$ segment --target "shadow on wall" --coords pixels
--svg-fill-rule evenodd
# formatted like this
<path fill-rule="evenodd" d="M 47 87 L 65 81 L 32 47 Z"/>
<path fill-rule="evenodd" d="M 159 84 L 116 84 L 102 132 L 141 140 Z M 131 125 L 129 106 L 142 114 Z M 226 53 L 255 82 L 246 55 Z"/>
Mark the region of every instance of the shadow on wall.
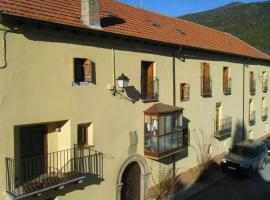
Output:
<path fill-rule="evenodd" d="M 92 79 L 91 83 L 95 85 L 98 83 L 95 81 L 97 81 L 96 78 L 96 66 L 95 62 L 91 61 L 92 73 Z"/>
<path fill-rule="evenodd" d="M 85 190 L 86 187 L 93 185 L 100 185 L 100 183 L 104 181 L 104 179 L 92 174 L 89 174 L 85 175 L 85 178 L 82 183 L 78 183 L 74 184 L 72 183 L 65 185 L 66 186 L 62 189 L 59 189 L 49 190 L 41 194 L 43 195 L 39 196 L 32 196 L 24 199 L 27 200 L 33 200 L 33 199 L 37 200 L 41 200 L 53 198 L 61 196 L 66 196 L 68 193 L 77 191 L 81 190 Z"/>
<path fill-rule="evenodd" d="M 141 97 L 141 93 L 133 86 L 129 86 L 125 88 L 126 93 L 129 98 L 133 100 L 133 102 L 135 102 L 139 101 Z"/>
<path fill-rule="evenodd" d="M 232 145 L 238 143 L 247 139 L 248 139 L 247 130 L 245 126 L 244 128 L 242 122 L 238 121 L 236 124 L 236 126 L 235 130 L 232 135 Z"/>

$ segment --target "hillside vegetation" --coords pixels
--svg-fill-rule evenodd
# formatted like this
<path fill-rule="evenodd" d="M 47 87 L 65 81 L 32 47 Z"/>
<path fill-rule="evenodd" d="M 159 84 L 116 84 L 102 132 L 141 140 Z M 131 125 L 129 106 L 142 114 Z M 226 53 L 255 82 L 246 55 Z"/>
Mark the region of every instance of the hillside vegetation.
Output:
<path fill-rule="evenodd" d="M 270 0 L 265 2 L 258 2 L 250 3 L 246 4 L 237 2 L 215 9 L 199 13 L 191 14 L 183 16 L 177 17 L 183 19 L 216 29 L 226 32 L 230 33 L 266 53 L 270 54 Z"/>

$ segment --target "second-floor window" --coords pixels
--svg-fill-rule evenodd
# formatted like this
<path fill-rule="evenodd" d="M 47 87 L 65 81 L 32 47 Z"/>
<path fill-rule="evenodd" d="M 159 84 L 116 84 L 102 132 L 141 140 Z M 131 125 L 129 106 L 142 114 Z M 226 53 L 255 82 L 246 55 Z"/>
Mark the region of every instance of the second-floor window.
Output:
<path fill-rule="evenodd" d="M 212 95 L 212 82 L 210 74 L 210 67 L 208 63 L 202 63 L 201 66 L 201 95 L 204 97 L 211 97 Z"/>
<path fill-rule="evenodd" d="M 263 72 L 262 75 L 262 90 L 265 94 L 268 90 L 268 83 L 267 76 L 266 72 Z"/>
<path fill-rule="evenodd" d="M 141 67 L 141 96 L 142 100 L 147 101 L 157 101 L 158 99 L 158 79 L 155 75 L 155 67 L 153 62 L 143 61 L 142 60 Z"/>
<path fill-rule="evenodd" d="M 255 80 L 254 73 L 252 70 L 249 75 L 249 85 L 250 93 L 251 95 L 255 95 L 256 89 L 256 84 Z"/>
<path fill-rule="evenodd" d="M 88 82 L 93 82 L 94 78 L 93 67 L 94 64 L 93 63 L 90 59 L 82 58 L 74 58 L 74 83 L 78 85 L 85 84 L 90 83 Z"/>
<path fill-rule="evenodd" d="M 224 67 L 223 70 L 223 93 L 226 95 L 230 95 L 231 93 L 231 78 L 229 74 L 229 69 L 228 67 Z"/>
<path fill-rule="evenodd" d="M 188 101 L 190 97 L 190 88 L 189 84 L 185 83 L 181 83 L 180 86 L 180 101 Z"/>

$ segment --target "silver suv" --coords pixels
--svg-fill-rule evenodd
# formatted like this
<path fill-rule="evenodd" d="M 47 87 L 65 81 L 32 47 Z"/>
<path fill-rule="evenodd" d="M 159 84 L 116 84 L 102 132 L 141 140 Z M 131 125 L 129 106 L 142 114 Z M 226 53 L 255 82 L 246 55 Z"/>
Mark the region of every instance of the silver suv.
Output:
<path fill-rule="evenodd" d="M 223 171 L 230 170 L 243 172 L 247 174 L 249 176 L 251 176 L 252 172 L 259 169 L 264 169 L 266 165 L 268 153 L 267 148 L 264 142 L 261 142 L 250 139 L 234 145 L 228 154 L 226 154 L 221 163 L 221 167 Z"/>

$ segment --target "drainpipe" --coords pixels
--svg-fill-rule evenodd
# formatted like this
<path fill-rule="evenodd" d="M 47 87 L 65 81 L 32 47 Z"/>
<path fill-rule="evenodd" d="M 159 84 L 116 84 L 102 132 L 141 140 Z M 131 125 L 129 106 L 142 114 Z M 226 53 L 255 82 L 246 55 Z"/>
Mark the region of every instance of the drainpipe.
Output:
<path fill-rule="evenodd" d="M 173 80 L 173 106 L 176 106 L 176 89 L 175 86 L 176 82 L 175 78 L 176 80 L 175 75 L 175 59 L 177 52 L 178 51 L 174 52 L 173 57 L 173 65 L 172 72 L 173 78 L 172 76 Z"/>
<path fill-rule="evenodd" d="M 176 58 L 178 51 L 179 53 L 183 50 L 182 49 L 180 46 L 178 50 L 177 48 L 177 50 L 173 52 L 173 64 L 172 68 L 173 88 L 173 106 L 176 106 L 176 79 L 175 74 L 176 62 Z M 175 154 L 172 155 L 173 168 L 173 172 L 174 184 L 176 181 L 176 167 Z M 175 187 L 174 189 L 176 189 Z"/>
<path fill-rule="evenodd" d="M 116 87 L 116 79 L 115 81 L 116 73 L 116 68 L 115 55 L 115 51 L 114 47 L 112 47 L 113 61 L 113 86 L 114 90 Z"/>
<path fill-rule="evenodd" d="M 244 64 L 243 67 L 243 109 L 242 107 L 243 111 L 243 115 L 242 119 L 243 117 L 242 128 L 242 140 L 243 142 L 246 138 L 245 137 L 245 130 L 246 132 L 245 127 L 245 73 L 246 75 L 245 71 L 247 67 L 248 69 L 248 65 L 246 64 Z"/>

